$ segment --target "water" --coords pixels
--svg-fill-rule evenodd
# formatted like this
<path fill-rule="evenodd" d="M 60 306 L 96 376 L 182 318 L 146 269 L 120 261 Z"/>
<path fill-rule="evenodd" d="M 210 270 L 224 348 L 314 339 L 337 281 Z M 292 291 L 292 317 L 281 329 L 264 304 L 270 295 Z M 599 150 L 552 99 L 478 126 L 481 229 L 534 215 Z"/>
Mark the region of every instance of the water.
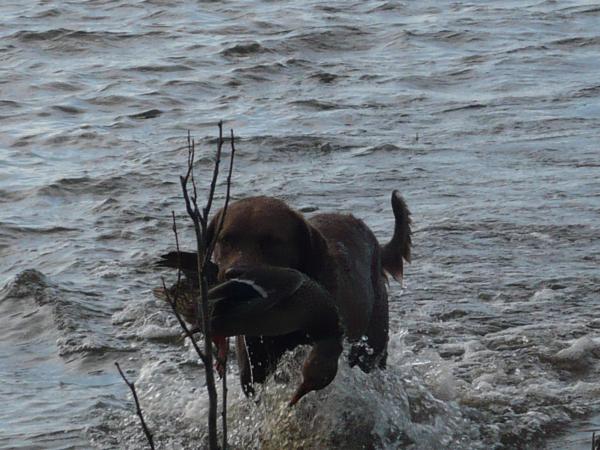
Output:
<path fill-rule="evenodd" d="M 302 349 L 289 357 L 255 403 L 244 400 L 234 376 L 230 376 L 230 437 L 236 448 L 574 448 L 590 448 L 592 430 L 600 427 L 600 353 L 600 187 L 597 131 L 600 125 L 600 5 L 588 1 L 466 2 L 327 1 L 323 2 L 104 0 L 77 2 L 7 0 L 0 5 L 0 305 L 0 448 L 143 448 L 143 441 L 128 391 L 112 365 L 117 359 L 140 388 L 141 400 L 161 448 L 196 448 L 205 436 L 206 397 L 199 366 L 168 311 L 150 293 L 160 280 L 151 264 L 160 253 L 173 248 L 169 212 L 177 211 L 184 248 L 193 247 L 177 183 L 186 161 L 185 137 L 189 129 L 200 143 L 198 171 L 207 177 L 218 119 L 237 131 L 239 156 L 233 184 L 234 198 L 260 194 L 275 195 L 304 210 L 351 212 L 364 219 L 384 242 L 394 226 L 388 198 L 392 189 L 400 189 L 414 214 L 414 263 L 408 267 L 404 289 L 391 283 L 392 336 L 389 370 L 369 377 L 344 365 L 330 388 L 307 397 L 293 411 L 284 406 L 294 384 Z"/>

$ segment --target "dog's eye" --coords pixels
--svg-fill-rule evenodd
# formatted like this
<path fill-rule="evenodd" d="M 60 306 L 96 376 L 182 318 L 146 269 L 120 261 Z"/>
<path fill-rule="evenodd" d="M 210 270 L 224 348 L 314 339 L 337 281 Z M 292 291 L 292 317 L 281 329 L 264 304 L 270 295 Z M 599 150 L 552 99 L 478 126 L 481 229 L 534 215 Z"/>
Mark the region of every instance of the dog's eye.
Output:
<path fill-rule="evenodd" d="M 229 247 L 231 246 L 233 241 L 232 237 L 228 235 L 224 235 L 219 238 L 219 244 L 224 247 Z"/>

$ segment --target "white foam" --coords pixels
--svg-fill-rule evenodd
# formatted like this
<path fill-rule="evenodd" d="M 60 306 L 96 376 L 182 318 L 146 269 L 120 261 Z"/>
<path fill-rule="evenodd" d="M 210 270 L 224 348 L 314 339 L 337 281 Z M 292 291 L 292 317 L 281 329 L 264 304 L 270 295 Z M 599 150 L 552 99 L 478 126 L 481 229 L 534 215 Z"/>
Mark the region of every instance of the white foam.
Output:
<path fill-rule="evenodd" d="M 559 351 L 552 357 L 552 361 L 562 368 L 574 370 L 584 370 L 588 368 L 593 364 L 594 360 L 597 356 L 600 345 L 597 339 L 594 339 L 589 336 L 584 336 L 572 342 L 570 346 Z"/>
<path fill-rule="evenodd" d="M 533 232 L 529 233 L 530 236 L 545 242 L 553 242 L 554 240 L 549 234 L 537 232 Z"/>
<path fill-rule="evenodd" d="M 542 302 L 554 300 L 557 297 L 558 293 L 557 291 L 547 288 L 542 288 L 534 293 L 531 299 L 534 302 Z"/>
<path fill-rule="evenodd" d="M 182 334 L 182 330 L 179 325 L 172 327 L 163 327 L 156 324 L 149 323 L 145 325 L 139 329 L 136 333 L 138 337 L 145 339 L 161 339 L 180 336 Z"/>

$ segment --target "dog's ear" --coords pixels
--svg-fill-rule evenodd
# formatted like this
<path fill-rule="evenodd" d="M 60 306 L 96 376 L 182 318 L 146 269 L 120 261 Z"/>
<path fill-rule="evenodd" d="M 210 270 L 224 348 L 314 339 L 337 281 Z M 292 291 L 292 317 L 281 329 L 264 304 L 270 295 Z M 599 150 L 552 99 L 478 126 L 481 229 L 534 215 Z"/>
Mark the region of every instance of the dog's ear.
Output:
<path fill-rule="evenodd" d="M 299 215 L 302 224 L 301 229 L 300 247 L 301 261 L 300 270 L 315 280 L 320 280 L 324 272 L 326 262 L 328 258 L 328 250 L 327 243 L 320 231 Z"/>

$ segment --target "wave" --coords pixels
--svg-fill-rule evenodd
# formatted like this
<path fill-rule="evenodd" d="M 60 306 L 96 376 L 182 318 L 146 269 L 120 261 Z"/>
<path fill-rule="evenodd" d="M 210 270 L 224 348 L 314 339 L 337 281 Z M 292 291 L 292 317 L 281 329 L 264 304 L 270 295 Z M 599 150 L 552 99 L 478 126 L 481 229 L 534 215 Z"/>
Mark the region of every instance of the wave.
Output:
<path fill-rule="evenodd" d="M 353 151 L 352 154 L 353 157 L 359 157 L 371 155 L 375 153 L 387 153 L 406 152 L 412 150 L 409 148 L 404 148 L 392 144 L 386 143 L 383 144 L 372 146 L 365 148 L 359 148 Z"/>
<path fill-rule="evenodd" d="M 242 57 L 256 55 L 256 54 L 268 52 L 267 49 L 257 42 L 247 42 L 245 43 L 239 43 L 232 46 L 228 47 L 221 51 L 221 54 L 226 57 Z"/>
<path fill-rule="evenodd" d="M 572 37 L 556 40 L 551 42 L 551 46 L 552 45 L 563 47 L 579 47 L 596 46 L 600 45 L 600 37 L 595 36 L 593 37 Z"/>
<path fill-rule="evenodd" d="M 118 351 L 129 350 L 129 348 L 98 331 L 97 324 L 102 320 L 106 320 L 109 316 L 98 307 L 99 296 L 91 292 L 77 291 L 63 288 L 50 281 L 45 275 L 34 269 L 28 269 L 19 273 L 0 290 L 0 303 L 2 310 L 1 336 L 4 344 L 11 342 L 22 347 L 49 338 L 51 342 L 56 342 L 58 355 L 64 357 L 78 353 L 95 353 L 109 350 Z"/>
<path fill-rule="evenodd" d="M 48 185 L 38 188 L 34 193 L 39 196 L 63 197 L 73 195 L 89 194 L 97 196 L 110 195 L 114 195 L 127 189 L 132 181 L 132 178 L 144 178 L 141 174 L 133 173 L 132 174 L 116 175 L 105 178 L 80 177 L 62 178 Z"/>
<path fill-rule="evenodd" d="M 289 51 L 293 50 L 308 51 L 357 51 L 366 50 L 373 45 L 372 41 L 369 39 L 370 33 L 359 27 L 342 25 L 343 26 L 332 26 L 320 28 L 314 28 L 307 32 L 303 31 L 297 33 L 293 33 L 281 41 L 280 45 Z"/>
<path fill-rule="evenodd" d="M 335 381 L 324 390 L 308 394 L 293 408 L 288 407 L 288 402 L 299 379 L 302 361 L 307 354 L 308 348 L 300 348 L 285 355 L 276 372 L 258 391 L 254 399 L 245 398 L 236 380 L 228 388 L 228 412 L 229 443 L 233 449 L 256 448 L 270 449 L 293 448 L 341 448 L 349 449 L 404 448 L 422 449 L 429 448 L 447 448 L 464 449 L 488 448 L 483 444 L 474 444 L 479 433 L 475 424 L 463 415 L 457 404 L 439 399 L 408 366 L 395 365 L 387 371 L 366 374 L 356 368 L 352 369 L 343 360 Z M 206 438 L 207 395 L 197 377 L 202 375 L 202 369 L 195 364 L 188 366 L 161 360 L 146 363 L 135 382 L 146 416 L 158 440 L 180 448 L 199 448 Z M 106 424 L 90 431 L 99 445 L 116 434 L 122 446 L 134 445 L 140 436 L 137 427 L 122 427 L 128 419 L 119 414 L 103 412 Z"/>
<path fill-rule="evenodd" d="M 314 110 L 319 111 L 327 111 L 339 109 L 344 109 L 348 106 L 338 104 L 331 102 L 314 99 L 309 99 L 307 100 L 299 100 L 290 102 L 290 105 L 295 106 L 306 109 Z"/>
<path fill-rule="evenodd" d="M 11 234 L 41 234 L 43 235 L 69 232 L 80 231 L 79 228 L 60 226 L 34 226 L 18 225 L 10 223 L 4 222 L 0 222 L 0 229 L 3 233 L 7 232 Z"/>
<path fill-rule="evenodd" d="M 50 41 L 57 41 L 66 39 L 80 41 L 119 41 L 127 39 L 138 38 L 161 35 L 163 32 L 156 31 L 145 33 L 136 33 L 101 31 L 94 31 L 76 30 L 65 28 L 58 28 L 41 31 L 27 30 L 17 31 L 7 37 L 23 42 Z"/>
<path fill-rule="evenodd" d="M 153 65 L 149 65 L 135 66 L 124 69 L 130 71 L 135 71 L 145 73 L 154 73 L 152 72 L 161 73 L 165 73 L 187 71 L 192 71 L 195 69 L 189 65 L 179 64 L 157 64 Z"/>

